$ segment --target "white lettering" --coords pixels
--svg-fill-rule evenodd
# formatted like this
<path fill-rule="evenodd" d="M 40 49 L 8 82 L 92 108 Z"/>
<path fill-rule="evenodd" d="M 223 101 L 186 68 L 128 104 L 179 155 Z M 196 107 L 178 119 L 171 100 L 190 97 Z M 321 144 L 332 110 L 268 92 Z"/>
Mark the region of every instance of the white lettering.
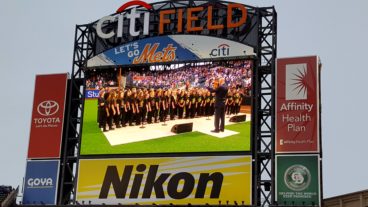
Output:
<path fill-rule="evenodd" d="M 139 15 L 136 11 L 136 8 L 133 8 L 131 11 L 131 13 L 127 15 L 127 17 L 130 21 L 130 26 L 129 31 L 130 35 L 134 37 L 134 36 L 138 36 L 140 33 L 141 32 L 134 30 L 136 29 L 135 27 L 136 23 L 136 19 L 140 17 L 140 13 Z"/>
<path fill-rule="evenodd" d="M 134 37 L 140 35 L 142 31 L 136 30 L 136 19 L 139 19 L 142 13 L 137 13 L 136 8 L 132 8 L 130 14 L 126 14 L 126 19 L 124 14 L 119 14 L 117 17 L 117 26 L 116 33 L 113 31 L 108 32 L 110 33 L 105 33 L 102 29 L 104 24 L 110 22 L 114 22 L 116 17 L 112 16 L 107 16 L 102 18 L 97 22 L 96 27 L 96 31 L 98 36 L 104 39 L 107 39 L 112 37 L 115 35 L 120 38 L 122 38 L 124 29 L 123 30 L 124 23 L 124 19 L 125 19 L 129 20 L 129 34 Z M 149 21 L 150 13 L 148 12 L 143 12 L 144 16 L 143 23 L 143 35 L 149 35 Z"/>
<path fill-rule="evenodd" d="M 123 22 L 124 18 L 123 14 L 120 14 L 118 17 L 118 24 L 117 37 L 120 37 L 120 39 L 123 35 Z"/>
<path fill-rule="evenodd" d="M 53 180 L 50 178 L 31 178 L 27 180 L 27 185 L 31 187 L 44 186 L 48 186 L 52 187 L 53 185 Z"/>
<path fill-rule="evenodd" d="M 146 12 L 144 14 L 144 23 L 143 34 L 145 35 L 149 35 L 149 19 L 150 13 Z"/>
<path fill-rule="evenodd" d="M 114 33 L 116 32 L 112 31 L 108 33 L 104 33 L 102 30 L 102 27 L 105 22 L 109 21 L 113 21 L 116 19 L 112 16 L 108 16 L 101 18 L 97 23 L 96 27 L 96 31 L 99 37 L 106 39 L 113 37 L 116 34 Z"/>
<path fill-rule="evenodd" d="M 298 104 L 295 102 L 288 102 L 287 104 L 285 103 L 281 105 L 280 111 L 292 111 L 305 110 L 309 112 L 311 112 L 313 108 L 314 105 L 313 104 L 303 103 Z"/>
<path fill-rule="evenodd" d="M 56 117 L 52 118 L 34 118 L 34 123 L 37 124 L 56 124 L 61 123 L 61 122 L 60 118 Z"/>

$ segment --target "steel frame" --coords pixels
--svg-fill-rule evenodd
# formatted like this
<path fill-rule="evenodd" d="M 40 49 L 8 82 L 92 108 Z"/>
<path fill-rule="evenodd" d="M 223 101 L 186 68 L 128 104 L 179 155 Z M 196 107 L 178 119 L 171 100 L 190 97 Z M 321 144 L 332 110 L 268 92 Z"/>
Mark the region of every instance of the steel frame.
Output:
<path fill-rule="evenodd" d="M 65 130 L 63 142 L 61 162 L 61 172 L 58 197 L 58 205 L 75 204 L 75 197 L 76 193 L 78 161 L 82 129 L 81 127 L 84 103 L 84 74 L 83 67 L 88 59 L 92 57 L 94 53 L 92 52 L 93 46 L 93 36 L 90 32 L 90 25 L 77 25 L 75 33 L 74 51 L 73 58 L 72 71 L 68 87 L 69 87 L 67 104 L 66 119 Z"/>
<path fill-rule="evenodd" d="M 254 16 L 248 29 L 257 35 L 254 46 L 257 57 L 253 75 L 252 124 L 252 137 L 256 140 L 252 142 L 253 158 L 254 163 L 253 170 L 255 174 L 253 182 L 253 202 L 255 206 L 269 206 L 274 204 L 274 125 L 275 71 L 277 28 L 277 15 L 274 7 L 260 8 L 251 7 L 246 6 Z M 89 24 L 76 26 L 73 58 L 72 71 L 69 83 L 65 129 L 62 150 L 61 167 L 58 200 L 58 205 L 65 205 L 76 204 L 76 191 L 78 171 L 78 161 L 80 153 L 84 102 L 84 93 L 86 61 L 92 57 L 103 51 L 124 43 L 138 39 L 141 37 L 134 38 L 101 40 L 96 35 L 94 25 L 96 22 Z M 157 22 L 158 14 L 156 11 L 164 8 L 168 9 L 182 7 L 192 7 L 207 4 L 217 5 L 220 8 L 230 2 L 224 1 L 207 1 L 180 0 L 176 1 L 164 1 L 151 4 L 154 10 L 151 19 Z M 216 36 L 244 43 L 249 43 L 247 40 L 249 33 L 243 34 L 240 31 L 247 28 L 234 29 L 235 28 L 212 32 L 204 31 L 195 33 L 201 35 Z M 219 22 L 224 21 L 227 16 L 219 11 L 218 16 Z M 150 33 L 150 36 L 158 36 L 156 24 Z M 176 21 L 167 26 L 169 30 L 175 27 Z M 207 14 L 201 13 L 199 16 Z"/>
<path fill-rule="evenodd" d="M 275 201 L 274 196 L 274 182 L 274 156 L 275 110 L 275 66 L 277 51 L 277 14 L 273 6 L 266 8 L 260 8 L 258 17 L 259 21 L 258 51 L 257 54 L 258 60 L 257 64 L 258 66 L 255 70 L 253 76 L 253 104 L 252 125 L 253 131 L 252 135 L 255 140 L 254 143 L 253 150 L 255 162 L 255 173 L 253 185 L 255 186 L 254 197 L 257 206 L 267 206 L 274 205 Z"/>

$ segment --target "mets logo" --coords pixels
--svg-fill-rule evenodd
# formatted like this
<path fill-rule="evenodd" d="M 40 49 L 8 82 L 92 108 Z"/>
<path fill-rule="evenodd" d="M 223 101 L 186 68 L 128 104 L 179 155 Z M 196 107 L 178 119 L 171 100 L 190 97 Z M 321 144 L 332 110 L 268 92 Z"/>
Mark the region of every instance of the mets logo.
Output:
<path fill-rule="evenodd" d="M 40 115 L 45 116 L 51 116 L 57 113 L 59 109 L 59 104 L 55 101 L 51 100 L 47 100 L 42 102 L 37 106 L 37 110 Z"/>
<path fill-rule="evenodd" d="M 305 166 L 301 165 L 293 165 L 286 170 L 284 174 L 284 181 L 286 186 L 290 189 L 294 191 L 302 191 L 309 187 L 311 180 L 311 176 L 310 172 Z"/>

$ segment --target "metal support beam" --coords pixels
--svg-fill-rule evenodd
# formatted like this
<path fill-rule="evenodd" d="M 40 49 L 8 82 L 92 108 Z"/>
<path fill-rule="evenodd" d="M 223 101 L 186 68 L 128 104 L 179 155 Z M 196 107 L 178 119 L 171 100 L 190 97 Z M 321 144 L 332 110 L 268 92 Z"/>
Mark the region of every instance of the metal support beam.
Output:
<path fill-rule="evenodd" d="M 66 116 L 65 129 L 63 140 L 62 156 L 61 163 L 61 176 L 59 190 L 58 204 L 60 205 L 75 204 L 76 187 L 77 183 L 76 173 L 78 166 L 78 159 L 80 147 L 82 115 L 83 111 L 84 89 L 83 90 L 84 82 L 84 73 L 82 69 L 85 64 L 86 60 L 93 56 L 92 47 L 92 37 L 89 31 L 89 25 L 76 26 L 75 36 L 73 62 L 72 71 L 68 87 L 69 87 L 67 104 L 65 116 Z"/>
<path fill-rule="evenodd" d="M 255 139 L 253 147 L 253 152 L 255 164 L 255 169 L 254 171 L 256 175 L 253 182 L 254 188 L 254 197 L 256 206 L 270 206 L 274 204 L 274 142 L 275 122 L 274 118 L 275 110 L 275 70 L 277 31 L 277 15 L 275 10 L 272 6 L 268 8 L 259 8 L 258 13 L 259 22 L 258 29 L 258 42 L 257 61 L 253 76 L 253 95 L 252 134 Z"/>

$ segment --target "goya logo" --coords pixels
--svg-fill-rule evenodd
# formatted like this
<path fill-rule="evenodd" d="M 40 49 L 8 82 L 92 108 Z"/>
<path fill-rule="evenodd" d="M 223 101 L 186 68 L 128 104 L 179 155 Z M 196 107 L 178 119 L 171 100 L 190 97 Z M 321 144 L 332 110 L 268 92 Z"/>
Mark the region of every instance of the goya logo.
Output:
<path fill-rule="evenodd" d="M 311 175 L 309 169 L 302 165 L 294 165 L 290 167 L 285 171 L 284 178 L 285 185 L 290 189 L 294 191 L 302 191 L 309 187 L 311 180 Z"/>
<path fill-rule="evenodd" d="M 133 63 L 134 64 L 148 63 L 152 63 L 167 62 L 175 60 L 177 47 L 173 47 L 173 44 L 169 44 L 161 51 L 157 51 L 158 47 L 159 47 L 160 43 L 156 43 L 151 46 L 151 44 L 146 44 L 143 50 L 143 51 L 139 56 L 134 58 Z"/>
<path fill-rule="evenodd" d="M 227 44 L 222 44 L 220 45 L 216 48 L 212 50 L 211 51 L 210 56 L 213 57 L 225 57 L 230 55 L 230 46 Z"/>
<path fill-rule="evenodd" d="M 100 19 L 97 23 L 96 27 L 96 31 L 99 37 L 106 39 L 110 38 L 116 35 L 116 36 L 121 38 L 123 35 L 123 28 L 124 20 L 125 18 L 129 20 L 129 34 L 134 37 L 140 35 L 142 31 L 137 31 L 136 28 L 136 20 L 140 18 L 141 18 L 142 13 L 144 15 L 143 26 L 143 35 L 148 35 L 149 33 L 149 17 L 150 13 L 148 12 L 137 12 L 136 7 L 132 8 L 129 14 L 122 14 L 123 11 L 129 7 L 137 5 L 140 6 L 144 7 L 151 10 L 152 6 L 142 1 L 132 1 L 122 5 L 116 12 L 118 13 L 117 20 L 118 18 L 118 23 L 117 32 L 113 31 L 107 32 L 103 31 L 103 25 L 107 22 L 114 22 L 116 18 L 113 16 L 107 16 Z"/>
<path fill-rule="evenodd" d="M 27 187 L 30 188 L 51 188 L 55 185 L 53 185 L 53 181 L 52 178 L 29 178 L 27 181 Z"/>
<path fill-rule="evenodd" d="M 51 100 L 47 100 L 42 102 L 37 106 L 37 110 L 40 115 L 45 116 L 51 116 L 57 113 L 59 109 L 59 104 L 55 101 Z"/>
<path fill-rule="evenodd" d="M 223 182 L 224 176 L 221 172 L 207 173 L 200 173 L 199 178 L 196 179 L 190 172 L 166 173 L 159 173 L 159 165 L 150 165 L 147 172 L 147 166 L 144 164 L 140 164 L 136 166 L 136 174 L 133 173 L 134 165 L 126 165 L 123 170 L 123 174 L 119 175 L 119 169 L 115 166 L 108 166 L 105 175 L 99 196 L 100 199 L 107 199 L 112 188 L 117 199 L 129 198 L 132 199 L 138 198 L 140 195 L 142 199 L 148 199 L 154 196 L 157 198 L 163 199 L 169 197 L 175 199 L 183 199 L 188 197 L 194 193 L 194 198 L 204 198 L 207 189 L 210 190 L 210 198 L 219 198 Z M 129 181 L 132 180 L 133 182 L 129 192 L 128 193 Z M 146 173 L 146 178 L 145 183 L 142 183 L 145 176 Z M 142 184 L 144 184 L 144 188 L 141 189 Z M 144 192 L 141 195 L 140 192 Z"/>

